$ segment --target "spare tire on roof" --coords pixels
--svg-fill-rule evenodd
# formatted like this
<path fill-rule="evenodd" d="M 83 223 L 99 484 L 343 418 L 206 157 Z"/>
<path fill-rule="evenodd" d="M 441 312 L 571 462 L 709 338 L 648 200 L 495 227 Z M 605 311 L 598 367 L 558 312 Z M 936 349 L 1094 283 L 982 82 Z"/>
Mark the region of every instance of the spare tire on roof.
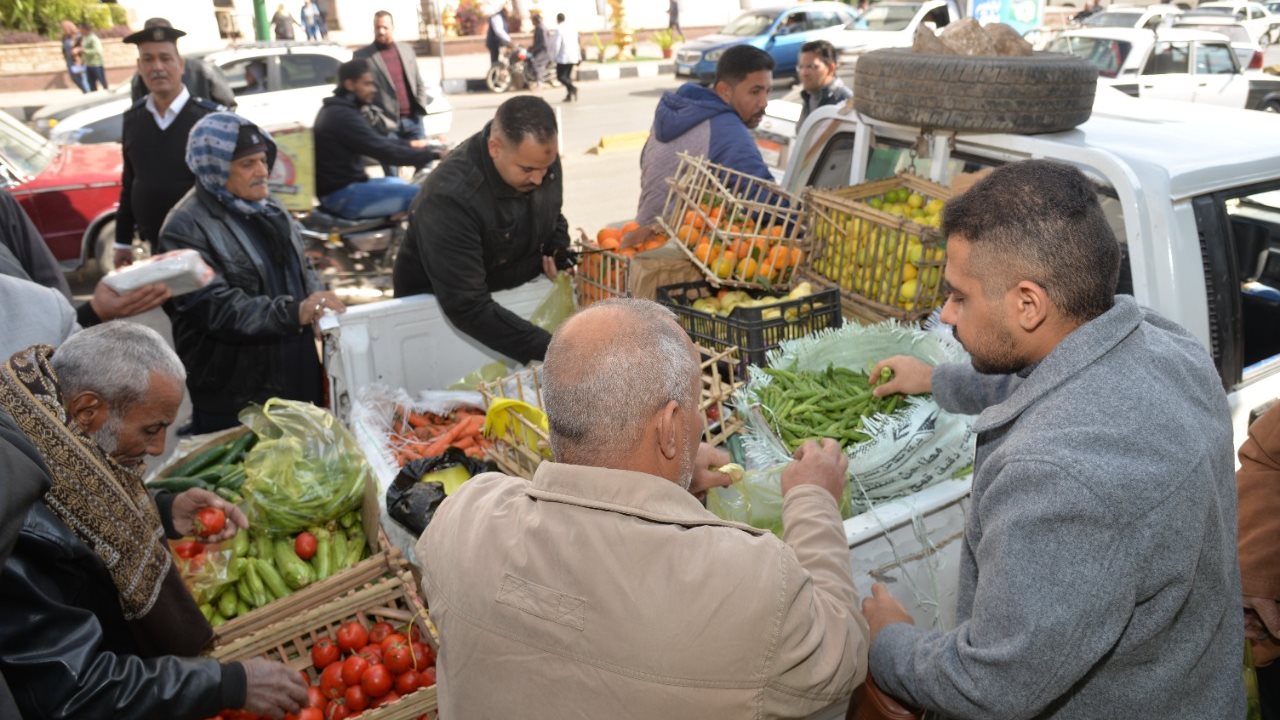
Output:
<path fill-rule="evenodd" d="M 1086 60 L 1069 55 L 1039 52 L 1029 56 L 976 56 L 924 54 L 905 49 L 882 49 L 864 54 L 855 65 L 854 104 L 856 111 L 879 120 L 928 129 L 1023 133 L 1041 133 L 1068 130 L 1086 121 L 1091 113 L 1097 85 L 1097 69 Z"/>

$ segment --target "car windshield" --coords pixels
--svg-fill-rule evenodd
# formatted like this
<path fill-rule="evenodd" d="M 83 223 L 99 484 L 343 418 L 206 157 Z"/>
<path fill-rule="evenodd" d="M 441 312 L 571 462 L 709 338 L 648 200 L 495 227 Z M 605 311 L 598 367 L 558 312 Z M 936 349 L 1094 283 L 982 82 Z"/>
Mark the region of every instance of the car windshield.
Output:
<path fill-rule="evenodd" d="M 858 30 L 889 31 L 897 31 L 906 29 L 921 7 L 921 4 L 882 4 L 871 7 L 857 19 L 853 29 Z"/>
<path fill-rule="evenodd" d="M 1141 13 L 1131 12 L 1120 12 L 1112 11 L 1093 14 L 1083 21 L 1083 25 L 1089 27 L 1118 27 L 1127 28 L 1136 27 L 1142 15 Z"/>
<path fill-rule="evenodd" d="M 1179 29 L 1199 30 L 1224 35 L 1233 43 L 1245 43 L 1250 42 L 1250 38 L 1246 29 L 1239 25 L 1197 24 L 1179 23 L 1175 26 Z"/>
<path fill-rule="evenodd" d="M 1213 15 L 1234 15 L 1234 9 L 1230 7 L 1209 7 L 1201 6 L 1196 8 L 1196 14 Z"/>
<path fill-rule="evenodd" d="M 36 176 L 46 168 L 57 155 L 56 147 L 40 136 L 24 126 L 7 113 L 0 112 L 0 154 L 23 178 Z"/>
<path fill-rule="evenodd" d="M 741 15 L 722 29 L 720 34 L 742 37 L 753 37 L 763 34 L 772 23 L 774 19 L 774 14 L 766 12 L 751 12 Z"/>
<path fill-rule="evenodd" d="M 1101 76 L 1111 78 L 1116 77 L 1131 49 L 1131 43 L 1100 38 L 1068 36 L 1056 38 L 1048 47 L 1046 51 L 1073 55 L 1087 60 L 1097 68 Z"/>

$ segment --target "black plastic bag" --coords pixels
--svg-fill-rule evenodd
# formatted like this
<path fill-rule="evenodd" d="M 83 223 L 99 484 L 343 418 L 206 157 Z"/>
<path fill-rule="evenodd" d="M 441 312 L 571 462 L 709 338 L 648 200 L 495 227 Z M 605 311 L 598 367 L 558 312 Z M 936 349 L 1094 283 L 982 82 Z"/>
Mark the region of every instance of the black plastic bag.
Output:
<path fill-rule="evenodd" d="M 472 476 L 482 473 L 496 471 L 496 465 L 490 461 L 482 461 L 466 456 L 464 452 L 455 448 L 450 448 L 440 456 L 415 460 L 405 465 L 387 490 L 386 501 L 389 516 L 415 536 L 420 536 L 431 520 L 436 510 L 446 497 L 443 484 L 439 482 L 421 482 L 425 475 L 457 465 L 463 465 Z"/>

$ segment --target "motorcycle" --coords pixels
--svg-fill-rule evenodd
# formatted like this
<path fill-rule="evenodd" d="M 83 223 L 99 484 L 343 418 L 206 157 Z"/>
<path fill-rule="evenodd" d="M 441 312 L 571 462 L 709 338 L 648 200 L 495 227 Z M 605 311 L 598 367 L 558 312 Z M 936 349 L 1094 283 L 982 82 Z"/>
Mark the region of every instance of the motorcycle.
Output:
<path fill-rule="evenodd" d="M 491 92 L 502 93 L 511 89 L 524 90 L 539 82 L 552 86 L 556 85 L 554 63 L 545 63 L 540 77 L 535 77 L 535 64 L 527 50 L 519 46 L 515 46 L 508 50 L 504 50 L 498 62 L 491 67 L 485 78 L 486 85 Z"/>
<path fill-rule="evenodd" d="M 316 271 L 330 288 L 367 287 L 380 291 L 389 291 L 392 286 L 392 276 L 396 255 L 407 234 L 409 216 L 407 212 L 373 218 L 351 219 L 340 217 L 317 206 L 299 219 L 306 253 Z M 438 160 L 418 169 L 411 182 L 420 189 Z"/>

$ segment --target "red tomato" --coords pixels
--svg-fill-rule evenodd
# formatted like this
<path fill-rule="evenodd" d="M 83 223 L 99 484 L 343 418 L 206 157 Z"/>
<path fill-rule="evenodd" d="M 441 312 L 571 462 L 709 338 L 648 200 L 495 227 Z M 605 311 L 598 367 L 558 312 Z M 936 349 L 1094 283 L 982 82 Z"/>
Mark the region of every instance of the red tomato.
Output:
<path fill-rule="evenodd" d="M 298 714 L 298 720 L 324 720 L 324 713 L 322 709 L 314 707 L 309 707 L 301 710 Z"/>
<path fill-rule="evenodd" d="M 419 686 L 419 675 L 413 670 L 409 670 L 396 677 L 394 685 L 396 692 L 402 695 L 407 695 L 415 691 Z"/>
<path fill-rule="evenodd" d="M 346 706 L 344 701 L 340 700 L 335 700 L 328 708 L 326 712 L 326 720 L 346 720 L 351 714 L 350 709 Z"/>
<path fill-rule="evenodd" d="M 370 665 L 381 664 L 383 655 L 380 646 L 375 644 L 368 644 L 356 654 L 364 658 L 368 661 Z"/>
<path fill-rule="evenodd" d="M 429 646 L 419 642 L 413 642 L 411 645 L 413 660 L 413 669 L 420 672 L 435 663 L 435 656 L 433 651 Z"/>
<path fill-rule="evenodd" d="M 358 712 L 362 711 L 368 707 L 368 698 L 365 694 L 361 686 L 355 685 L 347 688 L 344 696 L 346 707 L 353 712 Z"/>
<path fill-rule="evenodd" d="M 327 699 L 319 688 L 314 686 L 308 686 L 307 691 L 308 698 L 303 709 L 309 708 L 323 710 L 327 703 Z"/>
<path fill-rule="evenodd" d="M 343 665 L 340 663 L 333 663 L 325 668 L 321 675 L 320 684 L 320 690 L 326 698 L 335 699 L 341 698 L 345 692 L 346 686 L 343 681 L 342 674 Z"/>
<path fill-rule="evenodd" d="M 344 652 L 353 653 L 357 652 L 368 644 L 368 633 L 362 624 L 356 621 L 352 621 L 342 626 L 337 633 L 337 639 L 338 645 Z"/>
<path fill-rule="evenodd" d="M 194 524 L 196 534 L 200 537 L 207 537 L 218 534 L 224 529 L 226 517 L 224 511 L 215 507 L 206 507 L 197 511 Z"/>
<path fill-rule="evenodd" d="M 298 715 L 294 713 L 285 713 L 282 720 L 298 720 Z"/>
<path fill-rule="evenodd" d="M 423 687 L 430 687 L 435 685 L 437 681 L 437 672 L 435 667 L 431 666 L 419 674 L 420 686 Z"/>
<path fill-rule="evenodd" d="M 193 540 L 184 540 L 173 545 L 173 551 L 179 558 L 186 559 L 190 559 L 202 554 L 205 549 L 204 545 Z"/>
<path fill-rule="evenodd" d="M 294 550 L 301 560 L 307 561 L 311 559 L 315 554 L 317 547 L 317 541 L 314 535 L 307 531 L 303 531 L 296 536 L 294 544 Z"/>
<path fill-rule="evenodd" d="M 388 693 L 392 684 L 391 675 L 385 666 L 380 664 L 368 666 L 362 675 L 361 686 L 367 696 L 375 700 Z"/>
<path fill-rule="evenodd" d="M 343 682 L 348 686 L 354 686 L 359 685 L 362 674 L 371 664 L 366 658 L 358 655 L 347 658 L 343 663 L 342 674 Z"/>
<path fill-rule="evenodd" d="M 372 626 L 369 633 L 369 642 L 376 645 L 380 645 L 385 638 L 395 632 L 394 629 L 389 623 L 383 622 L 379 622 Z"/>
<path fill-rule="evenodd" d="M 394 691 L 392 691 L 387 694 L 372 700 L 370 704 L 370 708 L 376 708 L 396 702 L 400 699 L 400 695 Z"/>
<path fill-rule="evenodd" d="M 390 646 L 397 644 L 402 644 L 408 647 L 409 641 L 403 634 L 397 633 L 392 633 L 384 638 L 380 644 L 385 655 Z"/>
<path fill-rule="evenodd" d="M 340 652 L 337 646 L 333 644 L 332 640 L 326 636 L 321 636 L 311 648 L 311 655 L 314 666 L 319 670 L 323 670 L 338 661 L 340 657 Z"/>
<path fill-rule="evenodd" d="M 394 643 L 385 649 L 383 654 L 384 664 L 389 672 L 398 675 L 412 668 L 413 661 L 411 656 L 412 652 L 409 645 L 400 643 Z"/>

